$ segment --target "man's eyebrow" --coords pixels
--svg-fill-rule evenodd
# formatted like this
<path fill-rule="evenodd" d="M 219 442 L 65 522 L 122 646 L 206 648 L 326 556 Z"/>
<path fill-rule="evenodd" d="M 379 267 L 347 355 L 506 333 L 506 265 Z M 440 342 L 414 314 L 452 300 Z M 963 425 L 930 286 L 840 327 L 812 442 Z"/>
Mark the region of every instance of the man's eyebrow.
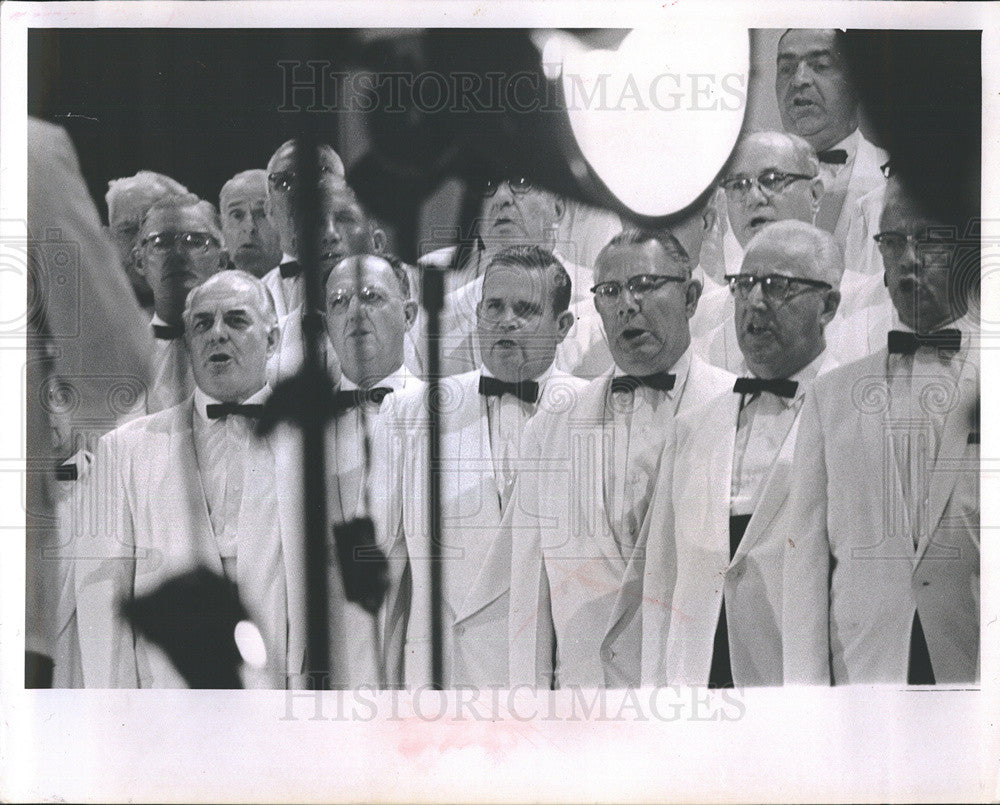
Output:
<path fill-rule="evenodd" d="M 778 61 L 787 60 L 798 60 L 804 58 L 815 58 L 821 56 L 834 56 L 834 49 L 827 47 L 822 48 L 812 49 L 802 54 L 789 51 L 778 53 Z"/>

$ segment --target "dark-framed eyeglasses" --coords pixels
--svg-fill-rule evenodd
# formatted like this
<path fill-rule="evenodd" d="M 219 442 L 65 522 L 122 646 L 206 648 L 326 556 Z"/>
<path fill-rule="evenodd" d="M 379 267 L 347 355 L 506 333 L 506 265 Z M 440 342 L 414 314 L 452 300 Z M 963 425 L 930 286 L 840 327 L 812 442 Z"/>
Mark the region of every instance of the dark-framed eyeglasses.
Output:
<path fill-rule="evenodd" d="M 907 245 L 911 245 L 918 256 L 934 262 L 948 262 L 955 250 L 954 236 L 947 232 L 937 232 L 929 229 L 915 234 L 911 234 L 895 231 L 888 231 L 877 233 L 873 237 L 884 257 L 895 259 L 902 255 Z"/>
<path fill-rule="evenodd" d="M 294 189 L 297 185 L 297 175 L 295 171 L 289 170 L 284 171 L 278 171 L 269 173 L 267 177 L 270 189 L 279 193 L 287 193 Z M 332 166 L 326 165 L 319 166 L 320 180 L 321 182 L 329 180 L 339 175 Z"/>
<path fill-rule="evenodd" d="M 642 299 L 646 294 L 654 292 L 668 283 L 685 283 L 687 278 L 668 275 L 656 274 L 639 274 L 628 278 L 623 282 L 615 280 L 598 283 L 589 290 L 595 297 L 595 304 L 599 305 L 612 304 L 620 298 L 623 288 L 627 289 L 634 299 Z"/>
<path fill-rule="evenodd" d="M 833 287 L 828 283 L 821 281 L 775 274 L 763 276 L 751 274 L 734 274 L 725 276 L 731 293 L 743 299 L 747 299 L 756 285 L 760 285 L 764 298 L 772 301 L 783 302 L 795 295 L 809 289 L 822 289 L 829 290 Z"/>
<path fill-rule="evenodd" d="M 190 232 L 158 232 L 150 233 L 141 240 L 141 246 L 150 248 L 155 251 L 164 252 L 172 250 L 178 246 L 183 250 L 189 253 L 206 252 L 210 246 L 219 246 L 220 242 L 215 236 L 207 232 L 198 231 Z"/>
<path fill-rule="evenodd" d="M 504 178 L 496 178 L 488 180 L 483 190 L 483 197 L 492 197 L 499 189 L 502 184 L 506 182 L 510 188 L 511 192 L 517 195 L 523 195 L 529 192 L 532 188 L 532 183 L 527 177 L 521 176 L 516 177 Z"/>
<path fill-rule="evenodd" d="M 797 180 L 808 180 L 815 177 L 803 174 L 783 172 L 775 169 L 770 169 L 764 171 L 756 177 L 743 174 L 737 175 L 724 179 L 721 184 L 726 191 L 742 198 L 748 194 L 751 188 L 755 185 L 763 192 L 774 193 L 780 192 Z"/>
<path fill-rule="evenodd" d="M 376 307 L 386 303 L 390 297 L 383 290 L 369 286 L 362 286 L 357 292 L 345 289 L 338 289 L 329 294 L 327 298 L 327 309 L 329 313 L 334 314 L 346 313 L 352 299 L 356 296 L 362 306 L 370 308 Z"/>

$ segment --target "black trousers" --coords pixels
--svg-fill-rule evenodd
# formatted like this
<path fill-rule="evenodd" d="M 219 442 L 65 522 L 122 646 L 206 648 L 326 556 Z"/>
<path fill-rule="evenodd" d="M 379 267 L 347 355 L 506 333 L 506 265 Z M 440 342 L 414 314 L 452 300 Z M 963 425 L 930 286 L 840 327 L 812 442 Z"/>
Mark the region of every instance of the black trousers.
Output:
<path fill-rule="evenodd" d="M 723 597 L 720 615 L 715 634 L 712 660 L 708 684 L 708 688 L 733 688 L 734 684 L 731 665 L 725 602 Z M 751 515 L 730 516 L 730 561 L 733 558 L 747 528 Z"/>

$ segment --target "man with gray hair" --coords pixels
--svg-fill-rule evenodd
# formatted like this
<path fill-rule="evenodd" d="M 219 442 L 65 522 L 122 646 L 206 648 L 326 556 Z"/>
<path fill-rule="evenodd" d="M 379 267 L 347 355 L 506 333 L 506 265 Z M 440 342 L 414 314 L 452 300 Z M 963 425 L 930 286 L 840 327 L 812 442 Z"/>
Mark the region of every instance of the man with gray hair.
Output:
<path fill-rule="evenodd" d="M 147 394 L 147 414 L 168 408 L 187 398 L 194 390 L 183 319 L 184 302 L 189 292 L 213 274 L 228 266 L 228 255 L 222 245 L 222 234 L 217 213 L 211 204 L 191 194 L 163 198 L 151 206 L 143 219 L 136 248 L 135 269 L 147 281 L 153 293 L 153 312 L 151 325 L 154 337 L 153 380 Z"/>
<path fill-rule="evenodd" d="M 232 581 L 263 639 L 267 659 L 246 684 L 282 688 L 302 672 L 304 656 L 304 574 L 301 526 L 278 482 L 289 471 L 282 466 L 278 441 L 254 436 L 254 422 L 270 390 L 265 380 L 266 360 L 277 346 L 277 322 L 269 292 L 257 278 L 239 270 L 218 273 L 190 292 L 182 315 L 196 388 L 193 394 L 176 406 L 133 421 L 105 435 L 99 443 L 87 500 L 93 509 L 83 522 L 75 576 L 84 687 L 184 687 L 184 680 L 164 655 L 119 616 L 119 604 L 150 592 L 170 578 L 196 568 L 206 568 Z"/>
<path fill-rule="evenodd" d="M 838 364 L 826 348 L 824 331 L 836 312 L 843 266 L 840 250 L 830 234 L 811 225 L 789 220 L 768 225 L 750 240 L 740 272 L 727 277 L 735 302 L 736 331 L 745 366 L 732 388 L 696 412 L 679 417 L 667 439 L 644 528 L 646 559 L 642 601 L 642 684 L 723 687 L 782 684 L 782 556 L 789 533 L 782 526 L 788 500 L 791 461 L 804 393 L 815 376 Z"/>
<path fill-rule="evenodd" d="M 147 210 L 157 201 L 169 196 L 188 194 L 187 188 L 168 176 L 154 172 L 142 170 L 131 176 L 110 180 L 105 197 L 108 211 L 108 230 L 140 305 L 145 308 L 151 308 L 153 304 L 152 291 L 145 277 L 136 270 L 134 259 L 140 226 Z"/>
<path fill-rule="evenodd" d="M 252 169 L 236 174 L 224 184 L 220 192 L 219 204 L 224 242 L 233 265 L 258 277 L 262 277 L 279 263 L 282 255 L 277 233 L 265 214 L 265 203 L 267 192 L 267 172 L 262 169 Z"/>

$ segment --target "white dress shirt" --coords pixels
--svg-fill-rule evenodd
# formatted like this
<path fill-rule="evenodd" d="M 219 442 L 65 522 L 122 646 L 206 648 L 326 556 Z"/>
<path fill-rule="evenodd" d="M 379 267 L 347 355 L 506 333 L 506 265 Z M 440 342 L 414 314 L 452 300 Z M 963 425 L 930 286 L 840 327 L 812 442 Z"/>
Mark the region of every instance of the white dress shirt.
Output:
<path fill-rule="evenodd" d="M 734 451 L 730 499 L 730 515 L 750 515 L 756 509 L 762 487 L 773 469 L 776 460 L 800 409 L 807 386 L 818 375 L 826 354 L 822 353 L 809 364 L 789 379 L 799 383 L 794 397 L 786 398 L 766 392 L 751 396 L 744 395 L 744 403 L 739 413 Z"/>
<path fill-rule="evenodd" d="M 152 381 L 147 397 L 147 413 L 155 413 L 178 404 L 189 397 L 195 388 L 188 349 L 183 335 L 170 339 L 160 338 L 153 336 L 153 374 Z M 168 326 L 161 318 L 154 313 L 150 326 Z"/>
<path fill-rule="evenodd" d="M 676 414 L 685 389 L 691 362 L 690 346 L 672 367 L 671 372 L 676 377 L 672 391 L 662 391 L 642 386 L 631 392 L 610 392 L 603 429 L 605 444 L 611 447 L 605 451 L 603 495 L 610 528 L 627 556 L 634 546 L 650 500 L 668 427 Z M 614 377 L 627 374 L 616 367 Z"/>
<path fill-rule="evenodd" d="M 206 407 L 217 402 L 199 389 L 194 391 L 193 437 L 201 482 L 218 553 L 226 576 L 234 581 L 253 621 L 258 625 L 264 638 L 268 658 L 282 662 L 287 652 L 287 617 L 275 619 L 275 613 L 288 612 L 284 561 L 281 544 L 273 453 L 267 441 L 253 436 L 253 419 L 235 414 L 210 420 Z M 271 393 L 267 385 L 243 402 L 247 404 L 262 404 Z"/>

